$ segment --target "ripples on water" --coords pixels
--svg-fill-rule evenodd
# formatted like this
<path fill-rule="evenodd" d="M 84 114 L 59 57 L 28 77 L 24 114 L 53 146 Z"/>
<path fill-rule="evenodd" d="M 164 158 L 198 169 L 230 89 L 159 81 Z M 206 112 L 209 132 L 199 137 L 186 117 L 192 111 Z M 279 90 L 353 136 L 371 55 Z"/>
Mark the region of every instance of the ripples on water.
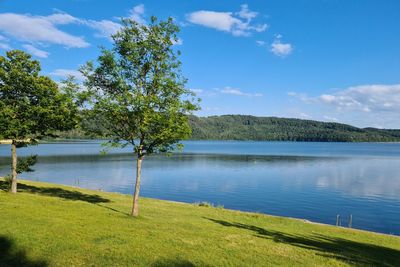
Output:
<path fill-rule="evenodd" d="M 277 142 L 227 142 L 194 141 L 186 143 L 184 153 L 175 154 L 170 157 L 159 155 L 147 157 L 143 163 L 142 196 L 178 201 L 189 202 L 206 201 L 223 205 L 228 208 L 301 218 L 335 225 L 337 213 L 342 216 L 342 225 L 346 225 L 350 214 L 353 214 L 353 227 L 387 233 L 400 234 L 400 144 L 352 143 L 299 143 Z M 18 150 L 20 155 L 39 154 L 39 161 L 35 168 L 36 172 L 23 174 L 23 178 L 118 192 L 133 193 L 135 162 L 128 149 L 111 151 L 107 156 L 99 155 L 101 148 L 98 142 L 87 142 L 83 143 L 68 143 L 46 144 Z M 8 172 L 8 165 L 9 146 L 0 146 L 0 176 Z"/>

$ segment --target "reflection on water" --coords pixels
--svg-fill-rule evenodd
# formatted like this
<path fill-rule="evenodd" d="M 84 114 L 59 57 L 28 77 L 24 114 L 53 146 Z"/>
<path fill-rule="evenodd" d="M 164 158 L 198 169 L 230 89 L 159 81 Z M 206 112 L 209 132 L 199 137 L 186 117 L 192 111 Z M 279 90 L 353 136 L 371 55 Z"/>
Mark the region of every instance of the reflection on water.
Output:
<path fill-rule="evenodd" d="M 205 201 L 223 205 L 228 208 L 309 219 L 313 221 L 334 224 L 337 214 L 342 214 L 344 226 L 349 215 L 353 214 L 353 227 L 400 235 L 400 144 L 350 144 L 255 142 L 188 142 L 184 153 L 175 154 L 170 157 L 159 155 L 147 157 L 143 164 L 142 196 L 188 202 Z M 91 143 L 57 144 L 41 145 L 18 151 L 21 156 L 36 152 L 40 156 L 35 172 L 24 174 L 24 178 L 125 193 L 133 193 L 135 162 L 128 150 L 114 151 L 106 156 L 98 154 L 100 148 L 97 142 Z M 8 158 L 0 157 L 0 175 L 9 173 Z M 9 146 L 0 146 L 0 156 L 8 155 Z M 207 147 L 210 153 L 206 153 Z"/>

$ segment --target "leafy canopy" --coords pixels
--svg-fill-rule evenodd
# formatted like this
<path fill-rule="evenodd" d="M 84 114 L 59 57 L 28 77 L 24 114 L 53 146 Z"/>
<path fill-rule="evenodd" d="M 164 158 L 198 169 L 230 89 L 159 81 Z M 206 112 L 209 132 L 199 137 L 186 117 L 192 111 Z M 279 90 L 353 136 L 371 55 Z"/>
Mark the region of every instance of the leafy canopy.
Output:
<path fill-rule="evenodd" d="M 40 75 L 40 64 L 37 60 L 32 60 L 30 55 L 18 50 L 7 51 L 6 56 L 0 56 L 0 139 L 10 139 L 19 141 L 18 145 L 23 146 L 25 138 L 40 138 L 44 136 L 49 135 L 55 130 L 67 130 L 73 128 L 76 123 L 77 108 L 72 98 L 67 94 L 60 91 L 57 84 L 48 77 Z"/>
<path fill-rule="evenodd" d="M 183 77 L 180 70 L 179 52 L 174 50 L 173 43 L 177 41 L 177 33 L 179 29 L 170 17 L 167 21 L 158 21 L 153 16 L 149 25 L 143 25 L 128 19 L 123 20 L 124 27 L 113 37 L 115 46 L 110 50 L 103 49 L 99 57 L 97 66 L 90 62 L 81 71 L 87 78 L 85 85 L 92 94 L 92 105 L 91 119 L 96 121 L 96 127 L 88 130 L 95 133 L 98 129 L 102 129 L 104 135 L 111 139 L 110 144 L 116 146 L 132 144 L 139 156 L 159 151 L 170 151 L 179 140 L 188 138 L 191 133 L 187 115 L 198 108 L 197 103 L 192 92 L 184 87 L 186 81 Z"/>

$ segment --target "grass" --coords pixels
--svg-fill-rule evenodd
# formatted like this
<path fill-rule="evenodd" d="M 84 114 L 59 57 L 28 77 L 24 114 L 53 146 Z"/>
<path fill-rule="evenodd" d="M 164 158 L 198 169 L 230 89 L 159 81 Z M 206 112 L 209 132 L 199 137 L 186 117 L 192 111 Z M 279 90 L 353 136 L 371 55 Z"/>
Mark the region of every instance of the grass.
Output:
<path fill-rule="evenodd" d="M 135 219 L 128 215 L 131 207 L 131 197 L 126 195 L 93 191 L 45 183 L 22 181 L 19 185 L 19 193 L 15 195 L 0 190 L 0 266 L 273 266 L 277 265 L 296 266 L 400 266 L 400 237 L 310 223 L 300 220 L 241 212 L 217 208 L 143 198 L 140 200 L 141 216 Z M 5 183 L 0 180 L 0 188 L 4 189 Z"/>

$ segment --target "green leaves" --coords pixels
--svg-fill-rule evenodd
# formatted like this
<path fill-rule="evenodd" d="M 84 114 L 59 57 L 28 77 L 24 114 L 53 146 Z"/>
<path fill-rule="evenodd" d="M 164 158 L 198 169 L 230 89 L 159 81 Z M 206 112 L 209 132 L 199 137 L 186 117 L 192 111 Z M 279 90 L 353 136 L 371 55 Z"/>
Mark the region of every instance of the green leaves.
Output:
<path fill-rule="evenodd" d="M 16 148 L 36 144 L 37 140 L 47 135 L 51 135 L 56 130 L 68 130 L 74 128 L 77 123 L 77 115 L 78 109 L 72 97 L 74 88 L 70 86 L 64 93 L 60 91 L 57 84 L 48 77 L 39 75 L 40 69 L 39 61 L 31 60 L 31 56 L 22 51 L 16 50 L 12 50 L 7 52 L 5 57 L 0 55 L 0 139 L 12 139 L 12 160 L 11 189 L 13 193 L 17 193 L 17 173 L 34 171 L 31 167 L 37 162 L 37 155 L 33 156 L 17 161 Z"/>
<path fill-rule="evenodd" d="M 173 22 L 172 18 L 159 22 L 153 16 L 149 25 L 143 25 L 128 19 L 123 20 L 124 27 L 114 36 L 114 47 L 110 50 L 102 50 L 96 66 L 90 62 L 81 70 L 86 77 L 87 92 L 91 94 L 90 104 L 93 108 L 88 114 L 93 119 L 97 117 L 103 118 L 98 121 L 100 129 L 105 130 L 107 136 L 114 145 L 121 145 L 121 140 L 132 145 L 139 156 L 160 151 L 164 152 L 172 150 L 178 141 L 189 137 L 191 133 L 187 115 L 198 109 L 197 101 L 192 93 L 184 87 L 186 80 L 182 75 L 180 69 L 181 64 L 177 57 L 177 53 L 173 47 L 173 41 L 177 41 L 177 33 L 179 29 Z M 91 127 L 90 132 L 95 133 L 96 130 Z"/>
<path fill-rule="evenodd" d="M 35 165 L 37 161 L 37 155 L 31 155 L 31 156 L 21 159 L 18 160 L 17 169 L 17 173 L 20 174 L 24 172 L 32 172 L 34 171 L 31 167 Z"/>
<path fill-rule="evenodd" d="M 16 140 L 48 135 L 55 130 L 67 130 L 73 128 L 76 123 L 77 108 L 70 95 L 60 91 L 57 84 L 48 77 L 39 75 L 40 69 L 40 65 L 38 61 L 31 59 L 30 55 L 18 50 L 13 50 L 6 53 L 6 57 L 0 56 L 0 106 L 1 110 L 0 115 L 0 138 Z"/>

